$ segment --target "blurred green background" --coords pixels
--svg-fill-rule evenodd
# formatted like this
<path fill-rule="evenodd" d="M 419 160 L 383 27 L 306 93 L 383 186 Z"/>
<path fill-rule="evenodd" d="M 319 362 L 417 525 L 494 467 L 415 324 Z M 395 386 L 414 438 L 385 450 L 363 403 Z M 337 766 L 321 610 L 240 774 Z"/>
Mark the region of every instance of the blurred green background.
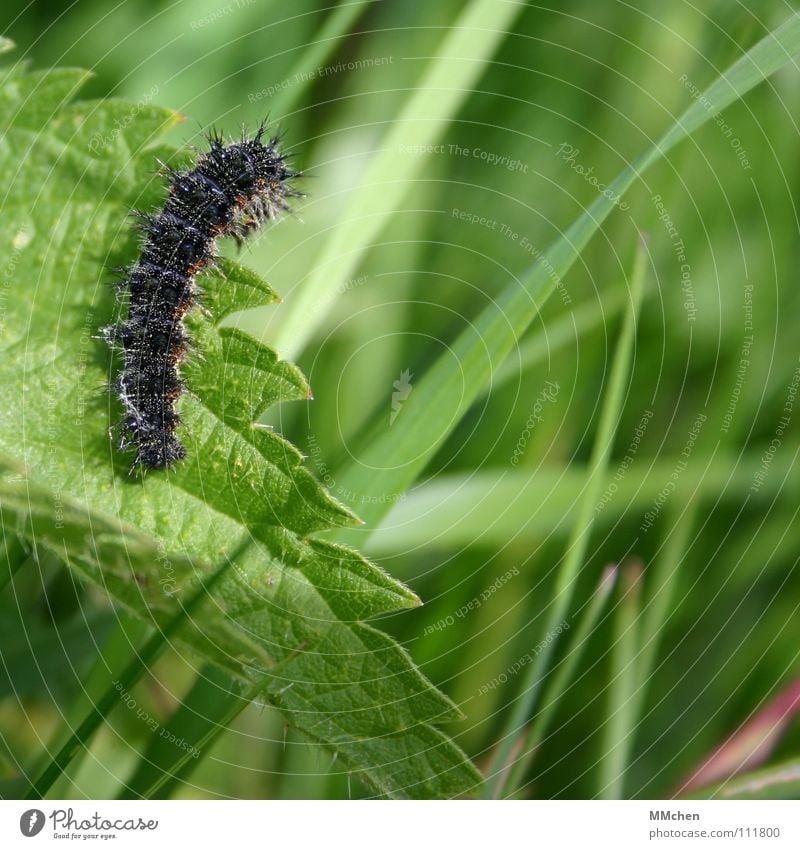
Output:
<path fill-rule="evenodd" d="M 798 407 L 789 418 L 760 487 L 752 485 L 780 421 L 800 358 L 797 215 L 799 72 L 790 65 L 684 143 L 647 174 L 595 237 L 521 345 L 539 346 L 522 370 L 512 363 L 448 439 L 430 467 L 362 548 L 424 599 L 425 607 L 382 620 L 432 680 L 459 703 L 467 718 L 449 732 L 480 766 L 486 766 L 521 684 L 520 674 L 482 692 L 540 640 L 575 501 L 580 496 L 640 231 L 648 233 L 647 277 L 632 379 L 609 468 L 620 470 L 645 412 L 652 414 L 618 488 L 597 516 L 574 607 L 577 612 L 596 586 L 604 566 L 639 561 L 644 569 L 638 604 L 645 610 L 659 598 L 652 571 L 691 497 L 694 513 L 651 675 L 636 684 L 645 700 L 631 738 L 624 796 L 664 797 L 767 699 L 798 675 Z M 269 421 L 310 455 L 310 463 L 338 496 L 335 471 L 359 452 L 365 424 L 382 415 L 388 428 L 415 382 L 484 305 L 529 264 L 597 195 L 589 176 L 605 185 L 681 113 L 704 86 L 792 12 L 795 3 L 765 0 L 754 9 L 730 0 L 700 4 L 571 0 L 524 6 L 432 151 L 418 151 L 413 133 L 394 151 L 398 161 L 421 158 L 398 212 L 387 216 L 368 252 L 297 359 L 314 388 L 314 402 L 284 407 Z M 255 336 L 280 343 L 280 322 L 312 270 L 371 157 L 375 156 L 464 3 L 448 0 L 427 4 L 382 0 L 338 7 L 305 0 L 287 6 L 272 0 L 27 4 L 7 0 L 2 9 L 3 31 L 34 67 L 81 66 L 95 73 L 82 96 L 158 103 L 188 118 L 170 134 L 175 145 L 200 144 L 199 132 L 213 125 L 232 135 L 270 115 L 307 177 L 293 216 L 271 229 L 240 255 L 286 297 L 285 305 L 247 314 L 241 321 Z M 67 710 L 115 615 L 53 565 L 46 598 L 34 579 L 3 593 L 0 641 L 6 649 L 0 676 L 0 733 L 31 758 Z M 177 793 L 178 797 L 341 798 L 364 793 L 323 754 L 287 733 L 270 709 L 249 708 Z M 620 589 L 592 634 L 527 779 L 525 796 L 586 798 L 602 794 Z M 123 780 L 150 733 L 135 716 L 118 710 L 63 793 L 74 798 L 115 796 L 108 770 Z M 168 716 L 192 681 L 191 660 L 173 653 L 136 690 L 136 699 L 152 716 Z M 648 528 L 644 518 L 675 470 L 698 419 L 702 425 L 675 487 Z M 558 390 L 514 455 L 540 393 L 557 382 Z M 776 762 L 797 753 L 800 729 L 791 726 L 771 756 Z M 30 661 L 58 639 L 74 665 Z M 345 35 L 331 40 L 326 29 L 337 14 Z M 24 627 L 35 649 L 15 639 Z"/>

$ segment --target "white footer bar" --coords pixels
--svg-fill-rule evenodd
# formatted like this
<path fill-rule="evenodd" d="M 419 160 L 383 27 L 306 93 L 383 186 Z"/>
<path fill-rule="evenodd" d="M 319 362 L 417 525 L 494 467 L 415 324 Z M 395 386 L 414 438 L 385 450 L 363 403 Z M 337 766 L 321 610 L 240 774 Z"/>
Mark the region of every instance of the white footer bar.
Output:
<path fill-rule="evenodd" d="M 460 849 L 504 849 L 508 846 L 537 847 L 685 847 L 800 847 L 800 803 L 792 801 L 605 802 L 595 801 L 426 801 L 414 802 L 368 801 L 338 802 L 285 801 L 97 801 L 44 802 L 0 801 L 0 847 L 87 843 L 177 849 L 210 845 L 233 849 L 237 844 L 273 847 L 328 847 L 403 849 L 456 846 Z"/>

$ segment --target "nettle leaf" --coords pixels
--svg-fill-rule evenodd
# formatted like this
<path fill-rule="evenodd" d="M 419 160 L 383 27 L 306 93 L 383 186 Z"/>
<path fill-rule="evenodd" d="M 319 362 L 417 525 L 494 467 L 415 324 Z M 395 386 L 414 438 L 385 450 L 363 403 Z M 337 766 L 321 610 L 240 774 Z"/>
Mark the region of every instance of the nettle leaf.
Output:
<path fill-rule="evenodd" d="M 233 312 L 277 301 L 275 293 L 254 274 L 227 260 L 200 278 L 205 308 L 189 318 L 196 354 L 184 372 L 190 391 L 179 401 L 189 458 L 172 473 L 129 476 L 130 457 L 119 456 L 109 426 L 120 418 L 116 401 L 105 388 L 116 367 L 97 333 L 118 311 L 106 267 L 131 260 L 137 250 L 128 215 L 131 206 L 150 208 L 164 195 L 163 181 L 155 176 L 154 151 L 162 158 L 186 156 L 153 144 L 179 116 L 154 106 L 70 100 L 86 75 L 76 70 L 27 73 L 18 66 L 7 71 L 0 86 L 0 168 L 5 176 L 4 226 L 0 242 L 0 499 L 4 521 L 121 603 L 161 628 L 209 575 L 230 559 L 230 567 L 179 632 L 183 643 L 248 684 L 270 676 L 263 693 L 293 727 L 337 754 L 339 762 L 380 793 L 394 797 L 449 797 L 473 790 L 481 777 L 464 755 L 435 725 L 461 717 L 456 707 L 424 678 L 398 644 L 363 620 L 420 603 L 416 596 L 353 550 L 309 538 L 313 532 L 359 521 L 312 477 L 298 451 L 277 434 L 254 423 L 270 404 L 309 398 L 307 383 L 298 369 L 237 329 L 219 326 Z"/>

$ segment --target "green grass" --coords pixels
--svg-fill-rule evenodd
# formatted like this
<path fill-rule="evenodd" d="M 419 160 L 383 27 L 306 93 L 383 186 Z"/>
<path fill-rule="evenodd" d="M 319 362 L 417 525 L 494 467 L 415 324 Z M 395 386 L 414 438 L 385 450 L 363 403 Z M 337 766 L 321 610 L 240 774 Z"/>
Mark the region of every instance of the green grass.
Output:
<path fill-rule="evenodd" d="M 138 101 L 157 85 L 153 103 L 189 116 L 169 137 L 182 147 L 210 122 L 230 132 L 272 114 L 307 177 L 296 215 L 273 228 L 239 256 L 286 299 L 227 319 L 300 363 L 315 399 L 279 405 L 261 419 L 307 454 L 306 467 L 366 523 L 326 535 L 364 551 L 423 600 L 422 608 L 383 612 L 369 627 L 388 632 L 466 716 L 445 729 L 487 777 L 486 796 L 663 798 L 755 709 L 798 674 L 798 651 L 791 635 L 797 607 L 798 406 L 781 425 L 798 365 L 796 267 L 800 24 L 779 0 L 749 10 L 714 1 L 701 11 L 680 3 L 638 11 L 625 4 L 574 0 L 553 10 L 487 0 L 433 4 L 300 4 L 289 18 L 276 1 L 238 8 L 212 26 L 192 27 L 214 4 L 171 7 L 156 1 L 113 9 L 91 0 L 56 24 L 8 5 L 5 32 L 38 69 L 64 65 L 91 68 L 90 95 Z M 32 546 L 14 508 L 23 497 L 11 471 L 2 481 L 0 592 L 0 796 L 20 796 L 35 782 L 54 797 L 343 798 L 375 794 L 341 761 L 283 722 L 261 680 L 244 683 L 115 610 L 104 592 L 71 580 L 46 545 Z M 800 729 L 792 725 L 764 768 L 698 795 L 795 796 Z M 134 712 L 115 707 L 109 684 L 127 668 L 126 687 L 147 714 L 203 752 L 199 759 L 156 738 Z M 25 298 L 54 270 L 75 292 L 95 286 L 57 265 L 25 280 Z M 67 320 L 30 327 L 27 337 L 68 346 Z M 548 380 L 561 388 L 532 428 L 528 418 Z M 508 672 L 564 620 L 571 625 L 525 666 Z M 622 196 L 628 210 L 599 194 L 577 165 Z M 410 392 L 392 407 L 402 372 L 410 373 Z M 84 160 L 75 157 L 68 179 L 83 181 Z M 128 226 L 121 215 L 108 225 L 123 240 Z M 579 151 L 569 163 L 558 149 L 564 143 Z"/>
<path fill-rule="evenodd" d="M 631 305 L 626 315 L 611 369 L 608 386 L 605 390 L 599 424 L 583 489 L 578 504 L 578 514 L 570 534 L 563 559 L 558 567 L 552 603 L 547 613 L 541 634 L 543 648 L 537 652 L 522 682 L 520 695 L 509 716 L 505 732 L 499 741 L 493 769 L 486 783 L 487 798 L 500 798 L 503 794 L 503 775 L 514 766 L 514 753 L 526 722 L 537 708 L 540 695 L 563 625 L 567 623 L 580 572 L 585 562 L 597 505 L 602 494 L 602 487 L 612 451 L 622 406 L 627 395 L 640 307 L 643 296 L 647 255 L 641 244 L 637 250 L 630 286 Z M 520 757 L 524 758 L 527 753 L 523 743 Z"/>

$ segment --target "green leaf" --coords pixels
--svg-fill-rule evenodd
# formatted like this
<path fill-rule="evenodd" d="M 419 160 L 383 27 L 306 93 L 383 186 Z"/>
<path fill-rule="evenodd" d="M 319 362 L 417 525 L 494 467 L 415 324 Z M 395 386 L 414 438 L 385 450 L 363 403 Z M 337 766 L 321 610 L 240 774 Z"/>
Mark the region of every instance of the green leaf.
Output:
<path fill-rule="evenodd" d="M 173 627 L 184 603 L 221 569 L 219 581 L 177 628 L 178 638 L 281 709 L 287 721 L 316 743 L 338 752 L 338 762 L 383 795 L 449 797 L 470 791 L 481 778 L 463 754 L 434 724 L 460 718 L 454 704 L 430 685 L 396 643 L 363 620 L 420 603 L 415 595 L 352 550 L 307 538 L 312 531 L 358 522 L 312 478 L 296 448 L 253 421 L 271 404 L 309 397 L 301 372 L 240 331 L 219 325 L 232 312 L 276 301 L 275 293 L 253 274 L 228 261 L 201 278 L 205 310 L 190 317 L 196 355 L 185 371 L 189 391 L 179 402 L 189 457 L 174 473 L 130 476 L 130 458 L 119 455 L 109 427 L 121 414 L 105 387 L 116 366 L 97 334 L 114 316 L 116 307 L 105 267 L 132 260 L 136 250 L 127 214 L 130 207 L 157 204 L 164 191 L 148 147 L 178 116 L 163 109 L 112 102 L 66 102 L 83 77 L 74 71 L 30 74 L 10 69 L 1 88 L 6 143 L 0 147 L 0 168 L 7 176 L 5 236 L 0 239 L 0 494 L 3 520 L 36 546 L 55 554 L 72 569 L 157 628 Z"/>

